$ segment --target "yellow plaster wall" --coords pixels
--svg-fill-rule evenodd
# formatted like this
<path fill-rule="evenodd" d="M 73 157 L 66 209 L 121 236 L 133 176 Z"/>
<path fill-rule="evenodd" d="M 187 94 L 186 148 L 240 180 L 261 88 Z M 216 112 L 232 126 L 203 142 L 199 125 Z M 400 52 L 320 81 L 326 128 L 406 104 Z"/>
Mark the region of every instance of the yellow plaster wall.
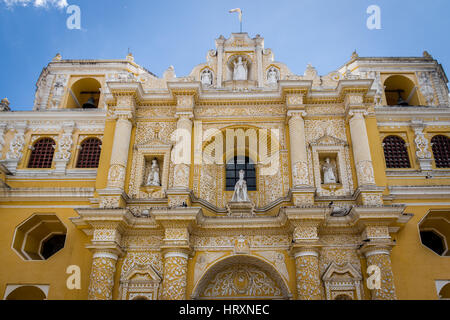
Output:
<path fill-rule="evenodd" d="M 76 229 L 74 225 L 69 219 L 71 217 L 76 217 L 77 213 L 72 209 L 65 209 L 61 208 L 57 209 L 37 208 L 16 208 L 12 209 L 0 208 L 0 215 L 2 222 L 0 225 L 0 242 L 2 246 L 0 253 L 0 290 L 2 297 L 8 284 L 16 285 L 23 284 L 50 285 L 48 300 L 80 300 L 87 299 L 87 293 L 91 266 L 92 254 L 85 247 L 89 242 L 88 237 L 82 232 Z M 67 236 L 64 248 L 45 261 L 26 261 L 19 256 L 11 247 L 16 227 L 35 213 L 55 213 L 67 229 Z M 71 265 L 78 265 L 81 269 L 81 290 L 68 290 L 66 286 L 66 281 L 69 276 L 66 272 L 67 267 Z"/>

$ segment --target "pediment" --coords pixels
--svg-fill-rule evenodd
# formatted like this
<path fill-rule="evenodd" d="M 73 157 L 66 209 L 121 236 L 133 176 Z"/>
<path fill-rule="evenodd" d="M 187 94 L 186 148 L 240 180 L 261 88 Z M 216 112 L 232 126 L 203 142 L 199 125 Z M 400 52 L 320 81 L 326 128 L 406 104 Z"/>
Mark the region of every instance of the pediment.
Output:
<path fill-rule="evenodd" d="M 346 146 L 347 144 L 347 142 L 345 141 L 330 135 L 326 134 L 321 137 L 315 140 L 310 143 L 311 146 Z"/>
<path fill-rule="evenodd" d="M 362 277 L 360 273 L 351 263 L 347 263 L 343 265 L 339 265 L 334 262 L 332 262 L 322 277 L 323 281 L 361 281 Z"/>
<path fill-rule="evenodd" d="M 145 265 L 140 264 L 136 265 L 123 275 L 122 279 L 128 281 L 150 281 L 161 282 L 162 280 L 161 276 L 157 273 L 151 265 Z"/>

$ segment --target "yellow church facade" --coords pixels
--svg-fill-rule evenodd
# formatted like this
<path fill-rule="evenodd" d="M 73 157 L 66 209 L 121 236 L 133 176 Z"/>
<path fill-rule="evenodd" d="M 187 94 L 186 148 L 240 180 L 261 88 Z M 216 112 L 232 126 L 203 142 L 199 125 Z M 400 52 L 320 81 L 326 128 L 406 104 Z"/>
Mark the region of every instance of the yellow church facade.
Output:
<path fill-rule="evenodd" d="M 195 67 L 187 77 L 177 77 L 172 66 L 159 78 L 136 63 L 131 53 L 123 60 L 64 60 L 59 54 L 44 68 L 38 80 L 34 109 L 26 112 L 11 112 L 8 99 L 2 99 L 0 117 L 0 261 L 0 293 L 5 300 L 30 299 L 68 300 L 295 299 L 303 300 L 450 299 L 450 108 L 446 74 L 440 64 L 426 52 L 422 57 L 359 57 L 356 51 L 342 67 L 321 77 L 310 64 L 303 75 L 293 74 L 285 64 L 276 61 L 260 35 L 252 38 L 245 33 L 234 33 L 228 38 L 218 37 L 215 48 L 207 53 L 206 62 Z"/>

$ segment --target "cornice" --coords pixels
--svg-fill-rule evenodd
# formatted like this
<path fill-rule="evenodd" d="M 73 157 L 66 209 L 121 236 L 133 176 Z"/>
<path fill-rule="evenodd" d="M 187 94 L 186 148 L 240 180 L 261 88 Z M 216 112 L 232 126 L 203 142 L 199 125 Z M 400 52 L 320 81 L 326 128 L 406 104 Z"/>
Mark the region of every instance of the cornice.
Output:
<path fill-rule="evenodd" d="M 404 120 L 412 120 L 416 118 L 434 118 L 439 121 L 441 121 L 445 118 L 450 118 L 450 108 L 446 107 L 402 107 L 379 106 L 374 108 L 375 114 L 378 122 L 384 121 L 383 122 Z"/>

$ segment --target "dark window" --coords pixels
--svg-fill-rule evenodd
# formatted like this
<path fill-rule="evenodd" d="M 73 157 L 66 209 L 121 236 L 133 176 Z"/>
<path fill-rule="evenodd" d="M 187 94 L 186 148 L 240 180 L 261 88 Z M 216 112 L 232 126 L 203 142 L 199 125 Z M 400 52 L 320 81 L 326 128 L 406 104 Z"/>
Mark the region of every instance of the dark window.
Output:
<path fill-rule="evenodd" d="M 388 136 L 383 140 L 384 148 L 384 152 L 386 164 L 387 168 L 411 168 L 408 152 L 404 140 L 397 136 Z"/>
<path fill-rule="evenodd" d="M 434 156 L 436 168 L 450 168 L 450 138 L 447 137 L 442 135 L 437 135 L 439 136 L 434 136 L 431 141 L 432 143 L 432 148 Z"/>
<path fill-rule="evenodd" d="M 51 168 L 56 145 L 53 139 L 49 138 L 44 138 L 39 140 L 33 145 L 31 154 L 28 166 L 28 168 Z"/>
<path fill-rule="evenodd" d="M 256 184 L 256 171 L 254 163 L 247 157 L 236 157 L 229 161 L 226 166 L 226 191 L 234 191 L 235 186 L 239 178 L 239 174 L 240 170 L 244 170 L 245 174 L 244 178 L 247 183 L 247 191 L 257 191 Z"/>
<path fill-rule="evenodd" d="M 60 235 L 54 235 L 49 238 L 42 243 L 41 255 L 46 259 L 50 258 L 53 255 L 62 249 L 63 249 L 65 242 L 66 237 L 65 233 Z"/>
<path fill-rule="evenodd" d="M 80 148 L 77 164 L 76 168 L 98 168 L 100 159 L 101 149 L 102 142 L 96 138 L 88 138 L 81 143 Z"/>
<path fill-rule="evenodd" d="M 443 240 L 439 235 L 432 231 L 421 231 L 420 234 L 422 243 L 437 254 L 441 255 L 445 252 L 446 248 Z"/>

